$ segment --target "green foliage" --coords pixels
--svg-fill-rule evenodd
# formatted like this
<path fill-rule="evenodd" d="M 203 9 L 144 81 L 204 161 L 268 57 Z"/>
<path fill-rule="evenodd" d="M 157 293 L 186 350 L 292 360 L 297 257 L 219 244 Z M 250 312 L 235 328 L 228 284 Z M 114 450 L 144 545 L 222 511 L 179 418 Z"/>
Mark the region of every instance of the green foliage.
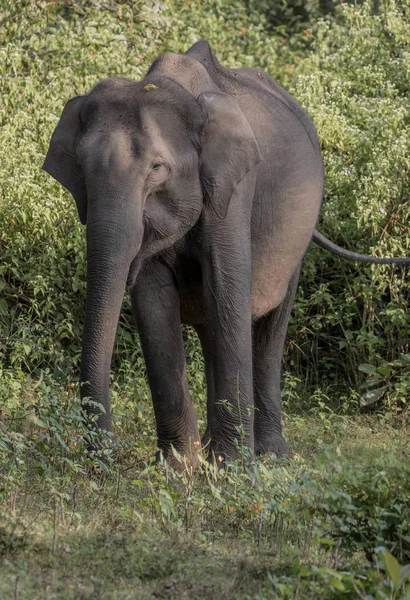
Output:
<path fill-rule="evenodd" d="M 362 387 L 368 391 L 361 397 L 361 404 L 363 408 L 385 408 L 386 406 L 392 411 L 402 413 L 404 418 L 406 418 L 406 409 L 408 405 L 408 399 L 410 388 L 410 356 L 407 354 L 402 354 L 399 358 L 393 361 L 388 361 L 381 359 L 375 364 L 362 364 L 358 368 L 368 376 Z"/>
<path fill-rule="evenodd" d="M 379 14 L 371 16 L 370 6 L 366 5 L 360 10 L 343 6 L 337 22 L 319 21 L 311 31 L 313 40 L 307 58 L 300 61 L 286 82 L 311 115 L 317 127 L 322 146 L 326 175 L 326 194 L 319 227 L 334 241 L 346 247 L 368 254 L 387 255 L 407 255 L 409 246 L 408 219 L 409 177 L 409 78 L 407 58 L 409 54 L 409 7 L 405 5 L 399 9 L 394 2 L 382 4 Z M 325 378 L 329 385 L 339 387 L 341 376 L 353 387 L 360 383 L 356 365 L 382 358 L 391 361 L 407 350 L 409 324 L 407 307 L 408 287 L 406 272 L 397 268 L 374 267 L 347 263 L 312 246 L 306 257 L 292 330 L 301 356 L 287 356 L 298 365 L 293 371 L 300 377 L 308 371 L 311 382 L 317 385 Z"/>
<path fill-rule="evenodd" d="M 410 515 L 407 507 L 409 490 L 410 464 L 404 460 L 404 456 L 397 458 L 390 455 L 370 457 L 366 470 L 358 472 L 352 467 L 348 468 L 335 456 L 325 453 L 320 456 L 320 475 L 318 479 L 312 478 L 310 474 L 306 477 L 302 477 L 300 491 L 304 489 L 303 502 L 305 510 L 310 508 L 315 519 L 319 517 L 320 529 L 322 525 L 322 519 L 327 516 L 328 529 L 327 533 L 332 539 L 341 541 L 344 548 L 364 550 L 369 558 L 378 546 L 386 546 L 402 560 L 408 560 L 410 556 Z"/>
<path fill-rule="evenodd" d="M 22 598 L 33 598 L 47 584 L 56 598 L 76 598 L 85 585 L 89 595 L 79 597 L 126 598 L 132 592 L 136 597 L 153 598 L 172 582 L 175 598 L 192 597 L 259 599 L 278 598 L 337 598 L 351 597 L 376 598 L 402 598 L 409 577 L 410 547 L 410 522 L 408 508 L 410 489 L 409 465 L 403 445 L 404 428 L 395 438 L 381 428 L 375 432 L 374 446 L 369 453 L 369 438 L 360 437 L 359 446 L 347 429 L 340 437 L 335 455 L 333 439 L 316 459 L 306 451 L 310 429 L 322 430 L 324 424 L 305 419 L 292 433 L 297 452 L 289 462 L 269 459 L 256 463 L 234 463 L 224 470 L 202 461 L 196 472 L 175 473 L 166 464 L 155 467 L 137 450 L 119 443 L 116 463 L 89 461 L 77 443 L 81 431 L 75 394 L 69 393 L 59 410 L 57 401 L 48 407 L 42 405 L 24 420 L 25 430 L 8 437 L 7 449 L 1 453 L 4 460 L 0 508 L 0 594 L 8 598 L 17 585 Z M 212 589 L 204 588 L 211 568 L 215 575 Z M 51 397 L 54 391 L 37 387 L 34 393 Z M 382 447 L 389 442 L 389 453 Z"/>
<path fill-rule="evenodd" d="M 337 7 L 335 20 L 319 20 L 289 36 L 269 25 L 269 11 L 279 4 L 203 2 L 197 11 L 194 2 L 179 1 L 137 4 L 106 2 L 102 11 L 95 2 L 50 4 L 44 7 L 34 1 L 3 3 L 0 62 L 3 104 L 0 108 L 2 152 L 0 171 L 1 189 L 0 306 L 2 383 L 5 397 L 12 396 L 28 377 L 76 378 L 78 372 L 85 287 L 85 253 L 83 228 L 79 225 L 71 197 L 40 168 L 50 136 L 66 99 L 89 90 L 100 79 L 111 74 L 140 79 L 154 58 L 165 49 L 181 51 L 200 38 L 208 39 L 222 63 L 228 66 L 257 66 L 267 70 L 299 99 L 315 121 L 323 147 L 327 184 L 320 228 L 334 240 L 358 251 L 389 255 L 408 254 L 409 182 L 409 1 L 396 5 L 392 0 L 381 3 L 377 12 L 367 3 L 360 8 L 344 5 Z M 349 264 L 313 246 L 306 256 L 286 353 L 286 368 L 304 383 L 303 394 L 321 385 L 332 403 L 337 403 L 341 389 L 357 388 L 362 379 L 357 364 L 393 360 L 408 351 L 409 321 L 407 310 L 408 282 L 404 269 Z M 121 384 L 130 383 L 132 371 L 138 383 L 144 374 L 139 347 L 126 298 L 117 339 L 114 368 Z M 201 395 L 196 368 L 188 369 L 196 392 Z M 320 6 L 307 10 L 309 17 L 320 15 Z"/>

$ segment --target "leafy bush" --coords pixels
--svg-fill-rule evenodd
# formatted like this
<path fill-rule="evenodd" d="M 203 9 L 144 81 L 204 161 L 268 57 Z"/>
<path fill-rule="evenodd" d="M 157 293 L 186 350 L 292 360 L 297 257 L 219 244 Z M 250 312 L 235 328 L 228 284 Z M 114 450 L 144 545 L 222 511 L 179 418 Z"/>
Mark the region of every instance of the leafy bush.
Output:
<path fill-rule="evenodd" d="M 384 456 L 367 456 L 369 462 L 365 470 L 357 470 L 351 465 L 343 464 L 338 457 L 326 452 L 321 455 L 319 469 L 313 479 L 311 473 L 302 476 L 297 488 L 298 492 L 303 499 L 304 510 L 309 509 L 318 523 L 322 535 L 324 523 L 326 534 L 339 542 L 342 549 L 364 550 L 370 559 L 378 546 L 385 546 L 402 561 L 410 561 L 410 517 L 407 505 L 409 492 L 410 465 L 407 461 L 388 453 Z"/>
<path fill-rule="evenodd" d="M 407 222 L 409 217 L 409 3 L 383 2 L 377 15 L 367 3 L 360 8 L 342 5 L 337 10 L 337 20 L 321 20 L 287 39 L 279 30 L 266 31 L 268 21 L 263 6 L 230 2 L 210 2 L 196 11 L 193 4 L 180 1 L 169 3 L 150 3 L 136 6 L 106 2 L 102 11 L 96 2 L 53 4 L 43 8 L 34 1 L 4 4 L 2 35 L 4 49 L 0 55 L 2 78 L 1 136 L 3 152 L 0 168 L 1 191 L 0 303 L 2 384 L 4 397 L 15 397 L 16 389 L 28 377 L 76 378 L 79 362 L 85 286 L 84 229 L 79 225 L 70 195 L 40 169 L 51 132 L 67 98 L 86 91 L 107 74 L 141 78 L 153 59 L 166 48 L 181 52 L 198 39 L 207 38 L 222 62 L 228 66 L 260 66 L 284 84 L 301 102 L 314 119 L 322 143 L 327 181 L 320 227 L 333 240 L 358 251 L 389 255 L 406 255 L 410 244 Z M 347 386 L 356 389 L 362 379 L 356 365 L 380 360 L 394 360 L 407 351 L 410 328 L 407 308 L 408 282 L 405 269 L 349 264 L 312 246 L 306 257 L 286 350 L 286 370 L 304 382 L 304 395 L 320 385 L 333 403 Z M 117 338 L 114 368 L 123 385 L 133 371 L 138 382 L 143 374 L 141 355 L 126 298 Z M 195 368 L 188 371 L 196 392 L 203 397 Z"/>
<path fill-rule="evenodd" d="M 384 3 L 379 15 L 372 15 L 368 4 L 361 9 L 342 7 L 338 22 L 320 21 L 312 30 L 311 52 L 297 64 L 285 82 L 311 114 L 318 130 L 324 157 L 326 177 L 326 192 L 319 228 L 334 241 L 344 246 L 364 253 L 390 256 L 409 254 L 409 113 L 409 4 L 399 7 L 393 2 Z M 356 388 L 360 380 L 356 365 L 380 358 L 391 361 L 408 349 L 409 328 L 407 271 L 397 268 L 349 264 L 312 247 L 306 256 L 291 332 L 294 343 L 288 358 L 298 366 L 292 372 L 302 378 L 307 371 L 311 383 L 322 386 L 324 381 L 334 389 L 344 383 Z M 300 350 L 295 361 L 295 346 Z"/>

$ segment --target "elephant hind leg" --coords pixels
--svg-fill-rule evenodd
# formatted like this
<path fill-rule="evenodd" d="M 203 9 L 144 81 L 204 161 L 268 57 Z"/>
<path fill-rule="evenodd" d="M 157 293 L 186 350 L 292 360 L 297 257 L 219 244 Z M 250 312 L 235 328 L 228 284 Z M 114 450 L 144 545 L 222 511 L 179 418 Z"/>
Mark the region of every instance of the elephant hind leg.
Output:
<path fill-rule="evenodd" d="M 290 281 L 286 296 L 280 305 L 267 314 L 259 318 L 253 325 L 253 371 L 255 411 L 254 428 L 255 450 L 256 455 L 271 453 L 279 457 L 288 455 L 289 450 L 282 435 L 281 412 L 281 366 L 284 344 L 290 315 L 299 278 L 300 266 L 298 266 Z"/>

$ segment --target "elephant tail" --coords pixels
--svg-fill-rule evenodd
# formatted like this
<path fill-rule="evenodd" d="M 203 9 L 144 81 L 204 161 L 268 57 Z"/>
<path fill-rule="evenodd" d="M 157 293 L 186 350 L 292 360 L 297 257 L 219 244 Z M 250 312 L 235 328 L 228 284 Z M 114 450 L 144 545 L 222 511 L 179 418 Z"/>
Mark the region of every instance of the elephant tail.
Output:
<path fill-rule="evenodd" d="M 371 263 L 376 264 L 389 264 L 410 265 L 410 257 L 392 258 L 385 258 L 365 255 L 347 250 L 339 246 L 328 239 L 316 230 L 314 230 L 312 240 L 325 249 L 343 258 L 354 261 Z"/>

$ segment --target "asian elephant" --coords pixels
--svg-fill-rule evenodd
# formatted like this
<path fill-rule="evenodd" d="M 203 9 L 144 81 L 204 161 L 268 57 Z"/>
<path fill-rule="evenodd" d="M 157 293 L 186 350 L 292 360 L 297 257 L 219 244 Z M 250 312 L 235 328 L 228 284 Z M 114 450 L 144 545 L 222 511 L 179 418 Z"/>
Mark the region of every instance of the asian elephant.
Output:
<path fill-rule="evenodd" d="M 206 42 L 198 42 L 184 54 L 165 53 L 155 61 L 142 82 L 113 78 L 101 81 L 89 94 L 68 101 L 54 132 L 43 168 L 73 194 L 82 224 L 87 224 L 87 295 L 81 371 L 82 395 L 103 405 L 104 413 L 95 407 L 99 427 L 110 431 L 109 377 L 115 334 L 127 281 L 131 288 L 132 303 L 146 364 L 156 418 L 158 448 L 173 463 L 172 446 L 193 466 L 201 443 L 195 414 L 188 389 L 181 323 L 194 325 L 201 341 L 206 365 L 207 391 L 207 428 L 204 437 L 217 460 L 236 457 L 241 443 L 257 454 L 270 452 L 283 457 L 288 451 L 281 429 L 280 375 L 283 346 L 303 256 L 312 238 L 331 249 L 349 254 L 314 231 L 322 200 L 324 177 L 319 141 L 312 122 L 296 100 L 259 68 L 223 69 Z M 391 262 L 395 259 L 376 259 L 375 262 Z M 351 259 L 370 259 L 356 254 Z"/>

